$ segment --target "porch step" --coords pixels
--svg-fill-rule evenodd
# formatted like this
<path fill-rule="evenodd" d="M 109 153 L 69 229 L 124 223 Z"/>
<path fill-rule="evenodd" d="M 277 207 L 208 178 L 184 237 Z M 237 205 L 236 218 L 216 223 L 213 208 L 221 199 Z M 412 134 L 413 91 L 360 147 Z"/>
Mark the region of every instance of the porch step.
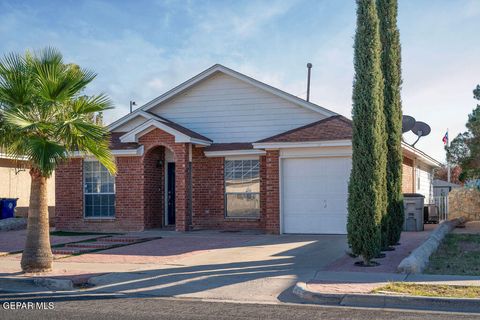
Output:
<path fill-rule="evenodd" d="M 64 247 L 73 248 L 81 248 L 100 249 L 105 249 L 118 245 L 126 244 L 123 242 L 115 242 L 111 241 L 109 242 L 90 242 L 76 243 L 68 244 Z"/>
<path fill-rule="evenodd" d="M 104 238 L 103 237 L 102 242 L 111 242 L 128 243 L 133 243 L 141 241 L 142 241 L 145 239 L 140 237 L 127 236 L 125 237 L 118 237 Z"/>
<path fill-rule="evenodd" d="M 92 249 L 90 248 L 69 248 L 63 247 L 61 248 L 52 248 L 52 254 L 57 255 L 69 255 L 78 254 L 80 253 L 92 251 Z"/>

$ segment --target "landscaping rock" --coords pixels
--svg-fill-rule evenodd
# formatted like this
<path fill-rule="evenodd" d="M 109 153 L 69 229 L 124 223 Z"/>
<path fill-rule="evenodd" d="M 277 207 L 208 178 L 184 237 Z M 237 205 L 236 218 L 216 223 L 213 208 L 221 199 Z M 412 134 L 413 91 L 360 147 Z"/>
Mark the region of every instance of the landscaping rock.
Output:
<path fill-rule="evenodd" d="M 466 218 L 467 221 L 471 221 L 480 220 L 480 191 L 472 188 L 458 188 L 451 191 L 448 196 L 449 204 L 449 212 L 448 214 L 451 219 L 462 217 Z"/>
<path fill-rule="evenodd" d="M 465 222 L 465 218 L 461 217 L 456 219 L 442 222 L 429 236 L 425 242 L 417 248 L 407 257 L 401 261 L 397 268 L 399 272 L 409 274 L 421 273 L 426 267 L 428 263 L 430 257 L 437 249 L 441 242 L 447 234 L 457 226 Z"/>
<path fill-rule="evenodd" d="M 27 219 L 25 218 L 6 218 L 8 219 L 4 219 L 0 220 L 0 231 L 5 231 L 16 230 L 25 229 L 27 225 Z"/>

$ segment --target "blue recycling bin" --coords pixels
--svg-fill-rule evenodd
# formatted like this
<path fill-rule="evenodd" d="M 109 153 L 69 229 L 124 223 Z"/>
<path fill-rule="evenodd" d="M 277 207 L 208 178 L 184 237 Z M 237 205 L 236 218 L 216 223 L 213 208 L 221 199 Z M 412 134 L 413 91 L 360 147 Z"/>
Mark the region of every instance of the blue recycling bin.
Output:
<path fill-rule="evenodd" d="M 11 218 L 14 217 L 14 213 L 17 203 L 18 198 L 2 198 L 0 199 L 1 219 Z"/>

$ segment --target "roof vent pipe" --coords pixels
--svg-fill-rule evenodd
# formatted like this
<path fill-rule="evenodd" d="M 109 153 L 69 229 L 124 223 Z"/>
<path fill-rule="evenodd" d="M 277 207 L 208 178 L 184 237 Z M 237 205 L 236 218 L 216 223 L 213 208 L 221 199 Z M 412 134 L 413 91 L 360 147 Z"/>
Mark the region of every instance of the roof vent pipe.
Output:
<path fill-rule="evenodd" d="M 310 97 L 310 85 L 311 73 L 312 63 L 307 63 L 308 74 L 307 79 L 307 90 L 306 101 L 309 101 Z"/>
<path fill-rule="evenodd" d="M 136 102 L 131 100 L 130 101 L 130 113 L 134 112 L 133 111 L 133 106 L 136 106 Z"/>

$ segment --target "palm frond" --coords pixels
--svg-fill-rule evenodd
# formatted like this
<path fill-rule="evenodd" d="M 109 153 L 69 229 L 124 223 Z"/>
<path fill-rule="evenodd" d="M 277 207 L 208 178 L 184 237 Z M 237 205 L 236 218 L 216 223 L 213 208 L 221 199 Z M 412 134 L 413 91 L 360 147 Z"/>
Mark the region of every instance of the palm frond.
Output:
<path fill-rule="evenodd" d="M 26 143 L 23 151 L 25 156 L 30 160 L 33 166 L 41 171 L 45 176 L 49 177 L 55 169 L 57 165 L 60 161 L 65 160 L 67 156 L 66 150 L 64 146 L 49 140 L 38 137 L 31 137 L 24 142 Z"/>
<path fill-rule="evenodd" d="M 6 124 L 17 126 L 18 128 L 22 130 L 29 129 L 35 130 L 38 126 L 38 122 L 31 115 L 27 114 L 22 110 L 20 109 L 15 109 L 13 108 L 9 110 L 6 110 L 3 114 Z"/>
<path fill-rule="evenodd" d="M 106 142 L 98 143 L 95 140 L 85 139 L 82 143 L 83 149 L 93 156 L 113 175 L 117 174 L 117 169 L 114 158 Z"/>
<path fill-rule="evenodd" d="M 0 144 L 12 157 L 20 159 L 27 158 L 31 163 L 32 167 L 41 171 L 43 175 L 50 176 L 58 163 L 66 158 L 73 151 L 85 152 L 94 156 L 114 175 L 116 171 L 114 159 L 109 148 L 109 133 L 103 126 L 95 124 L 92 119 L 92 115 L 111 108 L 112 104 L 106 95 L 102 94 L 93 96 L 80 96 L 81 92 L 96 76 L 94 72 L 83 69 L 74 64 L 64 64 L 62 54 L 54 48 L 47 48 L 32 54 L 27 52 L 23 57 L 17 54 L 10 54 L 0 60 Z"/>
<path fill-rule="evenodd" d="M 26 60 L 21 55 L 14 53 L 10 53 L 0 59 L 0 102 L 4 105 L 24 105 L 30 103 L 33 82 L 33 78 Z"/>
<path fill-rule="evenodd" d="M 78 114 L 89 114 L 98 112 L 102 112 L 109 109 L 112 109 L 113 107 L 111 100 L 103 93 L 95 96 L 83 96 L 71 102 L 71 106 L 74 112 Z"/>

